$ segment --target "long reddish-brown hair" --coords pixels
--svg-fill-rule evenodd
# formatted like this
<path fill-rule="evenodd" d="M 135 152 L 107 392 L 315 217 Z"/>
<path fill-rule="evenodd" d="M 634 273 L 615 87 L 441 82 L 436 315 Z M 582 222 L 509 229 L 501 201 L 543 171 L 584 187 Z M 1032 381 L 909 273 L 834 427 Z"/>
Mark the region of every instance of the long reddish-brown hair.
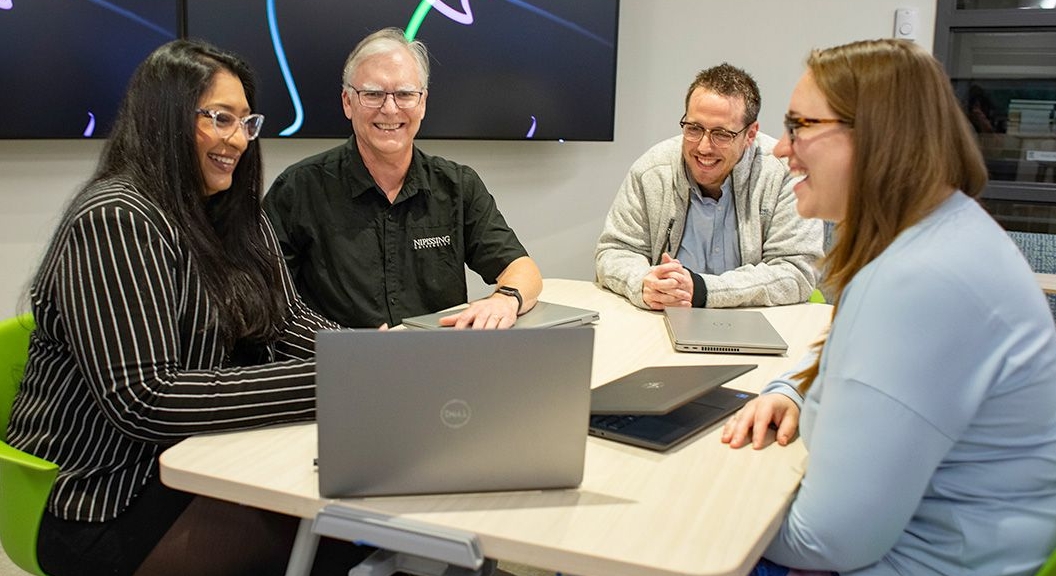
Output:
<path fill-rule="evenodd" d="M 906 229 L 922 220 L 958 189 L 975 198 L 982 192 L 987 180 L 987 171 L 975 137 L 941 65 L 926 51 L 912 42 L 899 40 L 870 40 L 813 51 L 807 61 L 808 70 L 836 116 L 852 124 L 853 166 L 844 219 L 836 224 L 833 246 L 822 261 L 823 285 L 833 297 L 834 317 L 843 291 L 858 272 L 881 253 Z M 805 393 L 817 376 L 824 339 L 815 344 L 819 357 L 811 366 L 796 375 L 801 393 Z"/>

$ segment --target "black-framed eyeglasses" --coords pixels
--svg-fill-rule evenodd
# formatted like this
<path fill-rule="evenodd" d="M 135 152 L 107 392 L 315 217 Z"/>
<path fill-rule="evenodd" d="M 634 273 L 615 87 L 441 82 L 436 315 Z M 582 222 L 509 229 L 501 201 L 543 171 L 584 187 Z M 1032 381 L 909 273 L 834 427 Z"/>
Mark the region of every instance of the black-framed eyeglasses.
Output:
<path fill-rule="evenodd" d="M 420 102 L 425 90 L 399 90 L 390 92 L 378 90 L 360 90 L 349 84 L 345 84 L 346 87 L 356 93 L 360 104 L 365 107 L 372 108 L 379 108 L 383 107 L 386 99 L 391 95 L 397 107 L 402 109 L 415 108 Z"/>
<path fill-rule="evenodd" d="M 240 126 L 248 141 L 255 140 L 260 134 L 264 119 L 263 114 L 251 114 L 241 118 L 231 113 L 224 111 L 199 108 L 195 113 L 201 116 L 211 118 L 214 130 L 218 137 L 225 139 L 231 137 Z"/>
<path fill-rule="evenodd" d="M 752 123 L 735 132 L 722 128 L 706 128 L 696 123 L 686 121 L 686 116 L 684 115 L 679 123 L 685 139 L 691 142 L 700 142 L 707 134 L 712 145 L 718 148 L 728 147 L 737 136 L 744 132 Z"/>
<path fill-rule="evenodd" d="M 783 122 L 785 129 L 789 136 L 790 143 L 794 143 L 796 138 L 796 131 L 803 128 L 821 124 L 843 124 L 853 128 L 854 122 L 837 118 L 823 118 L 825 119 L 797 117 L 786 114 Z"/>

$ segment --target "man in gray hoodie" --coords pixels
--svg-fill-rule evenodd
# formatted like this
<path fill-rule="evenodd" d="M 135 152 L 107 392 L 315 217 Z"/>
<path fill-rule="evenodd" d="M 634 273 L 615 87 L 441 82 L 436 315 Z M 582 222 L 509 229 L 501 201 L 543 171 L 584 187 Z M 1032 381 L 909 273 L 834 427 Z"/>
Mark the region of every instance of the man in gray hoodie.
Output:
<path fill-rule="evenodd" d="M 640 307 L 658 310 L 668 306 L 725 307 L 782 305 L 807 301 L 817 281 L 816 261 L 822 254 L 822 222 L 802 219 L 796 212 L 792 178 L 786 164 L 771 153 L 777 141 L 759 131 L 757 118 L 761 101 L 755 81 L 744 71 L 725 63 L 700 72 L 688 90 L 681 135 L 656 144 L 633 164 L 610 210 L 595 252 L 596 281 Z"/>

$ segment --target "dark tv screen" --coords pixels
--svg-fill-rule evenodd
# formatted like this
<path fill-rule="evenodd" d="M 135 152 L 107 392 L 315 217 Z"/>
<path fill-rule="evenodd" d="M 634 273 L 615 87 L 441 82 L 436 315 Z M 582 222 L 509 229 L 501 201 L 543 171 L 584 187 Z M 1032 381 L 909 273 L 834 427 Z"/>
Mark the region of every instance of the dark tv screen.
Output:
<path fill-rule="evenodd" d="M 618 0 L 444 0 L 186 0 L 186 36 L 204 39 L 246 58 L 258 76 L 257 111 L 265 115 L 264 137 L 348 137 L 352 125 L 344 116 L 340 100 L 342 68 L 350 50 L 365 36 L 376 29 L 393 26 L 407 30 L 409 35 L 424 42 L 432 55 L 427 113 L 418 137 L 446 139 L 612 141 L 613 133 L 618 12 Z"/>
<path fill-rule="evenodd" d="M 0 139 L 36 138 L 104 138 L 108 133 L 134 68 L 154 49 L 178 36 L 181 19 L 181 0 L 0 0 L 0 103 Z"/>

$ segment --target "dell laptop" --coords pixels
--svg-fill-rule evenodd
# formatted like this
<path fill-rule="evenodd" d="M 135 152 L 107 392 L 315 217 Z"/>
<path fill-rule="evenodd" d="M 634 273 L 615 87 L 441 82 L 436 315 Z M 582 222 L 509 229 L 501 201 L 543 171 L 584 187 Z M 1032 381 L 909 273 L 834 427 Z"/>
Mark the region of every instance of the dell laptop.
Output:
<path fill-rule="evenodd" d="M 590 429 L 591 435 L 658 451 L 665 451 L 727 417 L 757 395 L 755 394 L 721 386 L 754 368 L 757 365 L 716 365 L 712 366 L 667 366 L 646 368 L 621 377 L 592 390 Z"/>
<path fill-rule="evenodd" d="M 670 307 L 664 310 L 665 323 L 674 348 L 678 351 L 732 354 L 785 354 L 788 345 L 760 311 L 747 310 Z"/>
<path fill-rule="evenodd" d="M 594 330 L 588 326 L 563 330 L 524 330 L 480 331 L 340 330 L 319 332 L 316 343 L 317 367 L 318 473 L 320 495 L 333 497 L 512 490 L 575 487 L 581 482 L 588 425 Z"/>
<path fill-rule="evenodd" d="M 546 302 L 539 300 L 532 309 L 518 317 L 513 328 L 535 328 L 568 327 L 579 326 L 596 322 L 599 318 L 599 313 L 595 311 Z M 460 309 L 453 309 L 404 319 L 402 324 L 409 329 L 437 329 L 442 328 L 439 322 L 440 318 L 456 314 Z"/>

